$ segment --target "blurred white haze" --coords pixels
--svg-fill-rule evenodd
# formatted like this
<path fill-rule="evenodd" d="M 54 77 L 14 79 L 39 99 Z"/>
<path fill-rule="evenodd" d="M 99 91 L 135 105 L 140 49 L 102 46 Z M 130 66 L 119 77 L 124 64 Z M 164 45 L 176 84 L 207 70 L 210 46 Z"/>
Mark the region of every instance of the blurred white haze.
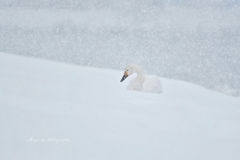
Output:
<path fill-rule="evenodd" d="M 122 69 L 129 63 L 136 63 L 143 67 L 146 73 L 150 74 L 154 74 L 164 77 L 183 80 L 191 82 L 234 96 L 240 96 L 240 0 L 129 0 L 18 0 L 0 0 L 0 51 L 15 54 L 54 60 L 86 66 L 117 69 Z"/>

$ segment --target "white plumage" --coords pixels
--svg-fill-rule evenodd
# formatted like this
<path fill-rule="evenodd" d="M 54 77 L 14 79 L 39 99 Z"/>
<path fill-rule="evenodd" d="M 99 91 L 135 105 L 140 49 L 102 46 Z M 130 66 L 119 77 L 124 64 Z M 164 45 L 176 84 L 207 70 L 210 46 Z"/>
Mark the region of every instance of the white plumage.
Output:
<path fill-rule="evenodd" d="M 142 69 L 139 65 L 133 64 L 129 64 L 125 69 L 124 74 L 121 80 L 121 82 L 125 80 L 128 76 L 134 74 L 132 73 L 137 73 L 137 77 L 136 77 L 132 79 L 127 87 L 127 89 L 131 90 L 147 92 L 157 93 L 161 93 L 162 91 L 162 84 L 158 76 L 154 75 L 145 75 Z"/>

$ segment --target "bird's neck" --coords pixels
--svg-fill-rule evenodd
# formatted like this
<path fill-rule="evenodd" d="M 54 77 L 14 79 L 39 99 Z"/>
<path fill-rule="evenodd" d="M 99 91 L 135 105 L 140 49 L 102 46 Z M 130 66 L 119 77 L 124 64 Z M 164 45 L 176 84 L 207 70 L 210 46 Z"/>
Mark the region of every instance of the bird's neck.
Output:
<path fill-rule="evenodd" d="M 134 71 L 132 71 L 137 73 L 137 77 L 136 78 L 137 82 L 143 83 L 145 79 L 145 75 L 141 67 L 135 64 L 132 65 L 134 69 Z"/>
<path fill-rule="evenodd" d="M 142 70 L 138 70 L 137 72 L 136 70 L 137 76 L 137 80 L 142 83 L 143 83 L 144 79 L 145 81 L 145 76 Z"/>

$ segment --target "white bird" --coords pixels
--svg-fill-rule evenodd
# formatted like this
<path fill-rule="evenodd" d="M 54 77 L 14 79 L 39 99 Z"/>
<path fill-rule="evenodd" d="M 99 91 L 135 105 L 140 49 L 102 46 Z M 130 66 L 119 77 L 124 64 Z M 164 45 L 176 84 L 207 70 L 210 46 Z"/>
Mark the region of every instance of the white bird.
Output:
<path fill-rule="evenodd" d="M 141 67 L 136 64 L 129 64 L 125 69 L 124 74 L 120 82 L 124 81 L 128 76 L 134 74 L 132 73 L 137 73 L 137 76 L 131 80 L 128 86 L 127 85 L 127 89 L 131 90 L 147 92 L 157 93 L 161 93 L 162 91 L 162 84 L 158 76 L 154 75 L 145 75 Z"/>

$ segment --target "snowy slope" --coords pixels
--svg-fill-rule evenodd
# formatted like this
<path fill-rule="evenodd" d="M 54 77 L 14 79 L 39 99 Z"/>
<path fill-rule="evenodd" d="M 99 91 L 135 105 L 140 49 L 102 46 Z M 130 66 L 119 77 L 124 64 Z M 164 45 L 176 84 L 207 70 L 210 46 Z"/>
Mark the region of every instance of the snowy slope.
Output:
<path fill-rule="evenodd" d="M 122 83 L 119 82 L 122 76 L 122 71 L 108 70 L 70 65 L 0 53 L 0 143 L 0 159 L 9 160 L 33 160 L 52 159 L 109 160 L 127 159 L 160 160 L 239 160 L 240 154 L 240 98 L 235 98 L 211 91 L 190 83 L 162 78 L 163 88 L 163 94 L 157 94 L 129 91 L 125 89 L 130 77 Z"/>

